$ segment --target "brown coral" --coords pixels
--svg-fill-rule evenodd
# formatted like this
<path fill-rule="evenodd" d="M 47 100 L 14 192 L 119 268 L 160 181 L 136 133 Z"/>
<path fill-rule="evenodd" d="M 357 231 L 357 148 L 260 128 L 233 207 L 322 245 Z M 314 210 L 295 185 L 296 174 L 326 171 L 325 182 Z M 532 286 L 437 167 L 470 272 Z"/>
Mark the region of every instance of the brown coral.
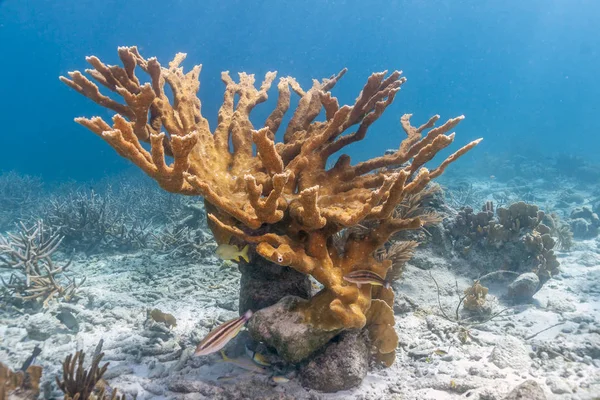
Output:
<path fill-rule="evenodd" d="M 100 367 L 100 363 L 104 355 L 101 351 L 103 343 L 102 339 L 98 344 L 94 353 L 93 359 L 88 369 L 84 368 L 85 353 L 81 351 L 68 355 L 63 363 L 63 368 L 62 381 L 56 376 L 56 382 L 59 388 L 65 395 L 65 400 L 125 400 L 127 396 L 118 394 L 118 389 L 113 389 L 107 394 L 107 383 L 101 379 L 108 368 L 109 362 Z"/>
<path fill-rule="evenodd" d="M 485 304 L 488 292 L 488 288 L 481 285 L 479 280 L 476 280 L 473 285 L 463 291 L 465 295 L 463 304 L 465 309 L 473 311 L 480 311 Z"/>
<path fill-rule="evenodd" d="M 36 399 L 40 391 L 39 385 L 42 374 L 42 367 L 35 365 L 30 365 L 25 369 L 15 372 L 5 365 L 0 362 L 0 400 L 10 399 L 19 400 Z"/>
<path fill-rule="evenodd" d="M 471 142 L 430 170 L 423 166 L 454 141 L 454 133 L 449 133 L 464 117 L 453 118 L 436 128 L 437 115 L 419 127 L 412 126 L 410 113 L 401 117 L 401 125 L 407 135 L 396 152 L 351 165 L 349 156 L 342 154 L 332 168 L 327 170 L 328 160 L 348 145 L 364 139 L 369 128 L 392 102 L 405 79 L 399 71 L 375 73 L 370 77 L 353 105 L 340 106 L 330 92 L 347 70 L 314 84 L 306 91 L 291 77 L 279 78 L 277 104 L 262 128 L 256 129 L 250 119 L 251 110 L 267 99 L 267 93 L 276 76 L 275 72 L 268 72 L 260 86 L 256 88 L 254 75 L 240 73 L 237 82 L 225 71 L 221 77 L 225 85 L 224 99 L 218 115 L 218 123 L 212 132 L 200 109 L 201 104 L 198 97 L 200 65 L 185 73 L 180 65 L 186 55 L 179 52 L 166 68 L 154 58 L 144 59 L 135 47 L 120 47 L 119 54 L 124 67 L 106 65 L 94 56 L 86 58 L 93 68 L 86 71 L 98 83 L 122 97 L 122 104 L 102 94 L 94 83 L 79 72 L 69 72 L 70 78 L 60 77 L 63 82 L 99 104 L 116 112 L 111 126 L 100 117 L 75 119 L 105 140 L 120 154 L 134 163 L 168 191 L 205 197 L 211 228 L 219 242 L 229 241 L 231 237 L 254 244 L 256 253 L 272 262 L 311 275 L 324 286 L 306 309 L 306 321 L 330 329 L 365 327 L 372 300 L 370 284 L 359 288 L 343 280 L 343 276 L 356 269 L 367 269 L 385 277 L 392 261 L 376 261 L 374 254 L 394 232 L 422 227 L 420 217 L 396 218 L 394 212 L 398 204 L 407 196 L 420 192 L 451 163 L 478 144 L 479 140 Z M 363 235 L 348 234 L 341 248 L 335 247 L 334 238 L 342 230 L 356 226 L 364 221 L 375 221 L 375 228 Z M 298 104 L 287 126 L 280 126 L 291 104 L 291 91 L 299 96 Z M 150 83 L 141 83 L 135 72 L 138 67 L 149 75 Z M 283 142 L 275 142 L 277 132 L 282 132 Z M 168 165 L 165 156 L 172 156 L 173 162 Z M 323 111 L 324 121 L 316 120 Z M 401 169 L 386 168 L 403 164 Z M 151 144 L 148 151 L 141 142 Z"/>

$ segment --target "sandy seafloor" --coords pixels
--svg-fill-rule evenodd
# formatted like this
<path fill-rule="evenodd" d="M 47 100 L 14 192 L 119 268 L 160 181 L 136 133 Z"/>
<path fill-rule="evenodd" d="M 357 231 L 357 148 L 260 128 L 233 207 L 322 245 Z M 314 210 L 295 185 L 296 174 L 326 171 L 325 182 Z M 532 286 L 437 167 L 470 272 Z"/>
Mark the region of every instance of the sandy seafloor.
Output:
<path fill-rule="evenodd" d="M 54 303 L 47 312 L 27 316 L 4 308 L 0 313 L 0 360 L 14 367 L 21 365 L 37 344 L 43 349 L 36 362 L 44 367 L 44 381 L 53 382 L 66 355 L 81 348 L 91 355 L 98 341 L 104 339 L 104 360 L 111 363 L 105 378 L 111 386 L 140 399 L 426 399 L 448 399 L 499 400 L 524 380 L 533 379 L 541 385 L 548 399 L 600 399 L 600 237 L 584 241 L 577 241 L 570 252 L 558 252 L 562 272 L 543 287 L 534 297 L 534 303 L 514 307 L 493 320 L 471 330 L 472 339 L 463 345 L 457 338 L 457 326 L 440 316 L 435 287 L 430 277 L 430 271 L 441 286 L 442 303 L 450 308 L 456 305 L 455 283 L 464 288 L 473 282 L 469 277 L 457 275 L 443 259 L 431 258 L 433 268 L 427 271 L 408 264 L 402 280 L 395 283 L 396 301 L 396 327 L 400 340 L 395 364 L 387 369 L 377 367 L 371 370 L 361 386 L 349 391 L 327 394 L 303 389 L 294 377 L 288 383 L 274 383 L 269 376 L 253 374 L 220 360 L 220 355 L 198 358 L 191 355 L 196 343 L 217 324 L 236 316 L 240 274 L 235 266 L 227 266 L 215 257 L 195 261 L 155 254 L 150 249 L 128 254 L 76 256 L 70 269 L 73 274 L 87 276 L 87 281 L 80 291 L 81 299 L 76 303 Z M 177 326 L 170 330 L 154 323 L 145 323 L 148 308 L 158 308 L 177 317 Z M 69 310 L 79 322 L 78 332 L 71 331 L 52 315 L 61 310 Z M 489 299 L 497 310 L 502 309 L 505 285 L 491 285 Z M 63 398 L 54 385 L 46 384 L 46 397 Z M 564 323 L 526 340 L 529 336 L 559 322 Z M 435 354 L 437 349 L 447 351 L 444 355 Z"/>

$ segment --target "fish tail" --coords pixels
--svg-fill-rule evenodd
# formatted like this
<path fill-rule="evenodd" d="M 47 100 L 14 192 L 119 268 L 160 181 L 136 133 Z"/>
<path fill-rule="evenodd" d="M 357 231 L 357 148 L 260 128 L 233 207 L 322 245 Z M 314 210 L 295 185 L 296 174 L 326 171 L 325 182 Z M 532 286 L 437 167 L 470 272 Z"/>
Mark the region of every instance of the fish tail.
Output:
<path fill-rule="evenodd" d="M 249 259 L 248 250 L 249 252 L 249 246 L 247 243 L 245 247 L 244 247 L 239 255 L 248 263 L 250 262 Z"/>
<path fill-rule="evenodd" d="M 224 362 L 226 362 L 230 361 L 230 358 L 225 354 L 224 350 L 221 350 L 220 353 Z"/>

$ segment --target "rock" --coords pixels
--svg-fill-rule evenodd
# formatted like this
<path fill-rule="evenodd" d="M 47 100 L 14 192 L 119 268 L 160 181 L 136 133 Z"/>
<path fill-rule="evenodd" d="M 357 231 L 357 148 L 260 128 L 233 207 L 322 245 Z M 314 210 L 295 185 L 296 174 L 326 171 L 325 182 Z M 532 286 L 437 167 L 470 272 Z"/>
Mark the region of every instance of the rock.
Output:
<path fill-rule="evenodd" d="M 582 218 L 587 220 L 591 220 L 593 217 L 594 212 L 588 207 L 579 207 L 574 209 L 571 213 L 570 218 L 574 219 L 577 218 Z"/>
<path fill-rule="evenodd" d="M 347 331 L 340 334 L 338 338 L 327 346 L 324 351 L 300 367 L 299 376 L 302 384 L 306 387 L 328 393 L 349 389 L 360 385 L 368 371 L 370 355 L 365 332 L 355 331 Z"/>
<path fill-rule="evenodd" d="M 532 380 L 527 380 L 522 383 L 513 389 L 503 400 L 546 400 L 546 397 L 542 388 L 536 381 Z"/>
<path fill-rule="evenodd" d="M 394 314 L 402 314 L 414 311 L 418 308 L 418 304 L 414 300 L 408 296 L 402 293 L 398 293 L 394 300 Z"/>
<path fill-rule="evenodd" d="M 569 299 L 560 297 L 555 297 L 557 298 L 552 298 L 548 299 L 547 303 L 546 308 L 560 314 L 576 312 L 576 308 L 574 304 Z"/>
<path fill-rule="evenodd" d="M 111 362 L 111 367 L 107 370 L 103 376 L 104 379 L 112 379 L 118 377 L 122 375 L 126 375 L 133 374 L 134 371 L 132 367 L 128 365 L 122 364 L 124 365 L 117 365 L 113 366 Z"/>
<path fill-rule="evenodd" d="M 199 393 L 205 396 L 212 396 L 209 398 L 216 398 L 217 395 L 222 395 L 224 391 L 223 389 L 207 383 L 203 382 L 199 380 L 192 380 L 178 379 L 169 382 L 167 386 L 168 390 L 178 393 Z"/>
<path fill-rule="evenodd" d="M 246 379 L 233 381 L 231 385 L 221 387 L 197 380 L 189 380 L 179 379 L 174 381 L 170 381 L 167 385 L 168 390 L 178 393 L 187 393 L 190 395 L 180 396 L 167 396 L 168 398 L 208 400 L 255 399 L 268 400 L 293 400 L 296 398 L 283 393 L 274 392 L 269 383 L 264 380 L 252 379 Z"/>
<path fill-rule="evenodd" d="M 584 203 L 585 199 L 585 197 L 579 193 L 575 193 L 571 192 L 572 193 L 565 193 L 561 196 L 560 200 L 568 203 L 575 203 L 580 204 Z"/>
<path fill-rule="evenodd" d="M 236 311 L 238 308 L 235 299 L 231 298 L 217 298 L 216 301 L 217 306 L 230 311 Z"/>
<path fill-rule="evenodd" d="M 589 207 L 580 207 L 582 208 L 577 208 L 572 211 L 570 224 L 574 237 L 583 239 L 595 237 L 600 233 L 600 219 L 597 213 L 593 212 Z"/>
<path fill-rule="evenodd" d="M 327 331 L 319 329 L 303 322 L 304 318 L 301 312 L 295 310 L 299 304 L 305 303 L 308 301 L 295 296 L 286 296 L 277 303 L 254 313 L 247 326 L 252 339 L 262 342 L 275 349 L 280 357 L 291 363 L 297 363 L 304 360 L 328 342 L 340 332 L 338 331 Z"/>
<path fill-rule="evenodd" d="M 149 364 L 148 377 L 150 379 L 154 379 L 159 378 L 162 376 L 166 369 L 165 365 L 162 363 L 157 362 L 154 360 Z"/>
<path fill-rule="evenodd" d="M 493 349 L 489 357 L 490 361 L 500 368 L 510 367 L 518 370 L 527 368 L 531 362 L 529 355 L 529 349 L 518 339 L 512 336 L 505 336 L 499 341 Z"/>
<path fill-rule="evenodd" d="M 287 295 L 296 296 L 306 299 L 310 298 L 311 294 L 311 284 L 308 276 L 300 273 L 288 267 L 282 267 L 268 261 L 257 255 L 256 254 L 251 264 L 242 263 L 239 268 L 242 274 L 240 282 L 239 309 L 240 314 L 244 313 L 248 310 L 256 311 L 271 306 Z"/>
<path fill-rule="evenodd" d="M 591 335 L 585 340 L 584 344 L 583 353 L 587 356 L 591 357 L 593 359 L 600 359 L 600 335 Z"/>
<path fill-rule="evenodd" d="M 572 391 L 568 384 L 563 379 L 556 377 L 548 377 L 546 381 L 547 385 L 554 394 L 562 394 L 571 393 Z"/>
<path fill-rule="evenodd" d="M 143 388 L 152 394 L 157 396 L 161 396 L 164 395 L 165 389 L 163 385 L 157 383 L 151 382 L 144 382 L 141 384 Z"/>
<path fill-rule="evenodd" d="M 540 281 L 538 277 L 535 273 L 529 272 L 530 273 L 525 273 L 517 277 L 508 287 L 508 291 L 507 296 L 512 300 L 519 303 L 524 302 L 531 300 L 532 296 L 536 293 L 540 286 Z"/>
<path fill-rule="evenodd" d="M 29 338 L 32 340 L 36 340 L 43 341 L 64 330 L 60 321 L 50 314 L 44 313 L 39 313 L 30 316 L 26 323 L 25 327 Z"/>
<path fill-rule="evenodd" d="M 430 252 L 416 252 L 414 256 L 410 259 L 410 264 L 420 269 L 425 270 L 429 270 L 437 266 L 446 265 L 447 261 L 442 257 L 437 256 Z"/>

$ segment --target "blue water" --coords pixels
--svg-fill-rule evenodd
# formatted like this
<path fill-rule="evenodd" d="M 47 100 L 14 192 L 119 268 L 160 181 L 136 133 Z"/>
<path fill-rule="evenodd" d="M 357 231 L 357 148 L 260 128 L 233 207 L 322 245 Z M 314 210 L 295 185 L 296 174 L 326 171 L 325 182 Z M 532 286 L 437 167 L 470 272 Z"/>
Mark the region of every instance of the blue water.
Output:
<path fill-rule="evenodd" d="M 353 159 L 365 159 L 379 154 L 400 142 L 399 116 L 410 111 L 416 125 L 438 112 L 444 118 L 464 114 L 468 117 L 457 129 L 457 144 L 483 136 L 482 146 L 468 156 L 474 159 L 487 152 L 500 153 L 508 151 L 539 157 L 565 152 L 600 161 L 597 116 L 599 112 L 600 74 L 599 28 L 600 0 L 428 1 L 338 0 L 277 1 L 205 0 L 142 1 L 0 0 L 0 112 L 2 119 L 0 169 L 42 176 L 45 180 L 94 179 L 129 167 L 108 145 L 72 121 L 73 117 L 99 115 L 108 120 L 112 114 L 61 84 L 57 77 L 71 70 L 87 68 L 84 57 L 92 54 L 113 65 L 118 62 L 116 46 L 137 45 L 144 57 L 157 56 L 164 66 L 179 51 L 188 53 L 186 67 L 203 62 L 200 93 L 204 115 L 214 124 L 222 96 L 221 70 L 244 71 L 260 76 L 269 70 L 296 77 L 305 88 L 309 86 L 312 78 L 324 78 L 348 66 L 348 73 L 333 91 L 341 102 L 352 102 L 372 71 L 403 69 L 408 80 L 393 104 L 371 130 L 365 142 L 350 149 Z M 258 125 L 269 111 L 267 104 L 255 117 Z"/>

